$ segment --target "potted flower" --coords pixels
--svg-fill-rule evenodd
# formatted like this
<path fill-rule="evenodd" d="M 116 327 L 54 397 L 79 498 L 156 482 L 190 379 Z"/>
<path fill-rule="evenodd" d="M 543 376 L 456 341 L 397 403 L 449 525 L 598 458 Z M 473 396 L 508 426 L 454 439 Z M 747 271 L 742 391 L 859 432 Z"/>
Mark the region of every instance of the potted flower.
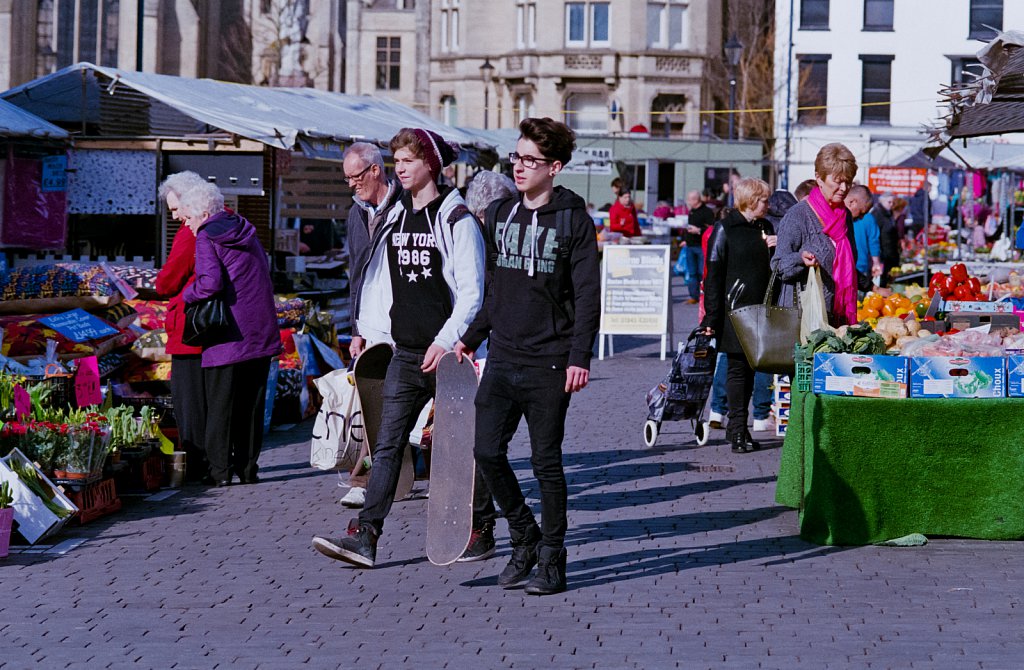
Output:
<path fill-rule="evenodd" d="M 12 506 L 13 498 L 10 485 L 6 480 L 0 483 L 0 558 L 4 558 L 8 556 L 11 533 L 13 524 L 14 510 Z"/>
<path fill-rule="evenodd" d="M 87 420 L 86 422 L 68 427 L 68 446 L 63 458 L 63 479 L 86 479 L 101 472 L 110 447 L 110 430 L 106 425 L 94 420 Z"/>

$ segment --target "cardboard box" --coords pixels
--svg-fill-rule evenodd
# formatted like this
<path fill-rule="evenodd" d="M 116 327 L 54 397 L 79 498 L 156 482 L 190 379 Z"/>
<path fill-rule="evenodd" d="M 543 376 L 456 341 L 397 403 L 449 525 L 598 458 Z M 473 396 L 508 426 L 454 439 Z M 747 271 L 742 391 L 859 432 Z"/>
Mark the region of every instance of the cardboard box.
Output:
<path fill-rule="evenodd" d="M 1012 302 L 1006 301 L 982 302 L 983 301 L 968 301 L 946 300 L 943 311 L 950 312 L 998 313 L 1005 314 L 1012 314 L 1014 311 L 1014 306 Z"/>
<path fill-rule="evenodd" d="M 1006 378 L 1007 390 L 1007 397 L 1024 397 L 1024 355 L 1009 355 L 1006 360 L 1007 374 Z"/>
<path fill-rule="evenodd" d="M 906 398 L 908 394 L 908 365 L 906 357 L 881 355 L 843 354 L 823 354 L 814 355 L 813 388 L 814 393 L 821 394 L 867 397 Z"/>
<path fill-rule="evenodd" d="M 940 320 L 928 321 L 920 321 L 920 328 L 934 334 L 939 333 L 944 333 L 949 329 L 948 324 L 945 319 Z"/>
<path fill-rule="evenodd" d="M 18 532 L 31 544 L 35 544 L 58 531 L 78 512 L 78 508 L 15 447 L 9 455 L 0 460 L 0 481 L 9 481 L 13 497 L 14 518 L 18 523 Z M 55 503 L 72 512 L 62 519 L 52 512 L 43 502 L 19 477 L 10 466 L 15 463 L 26 464 L 35 469 L 41 480 L 53 490 Z"/>
<path fill-rule="evenodd" d="M 988 325 L 995 329 L 1008 328 L 1019 330 L 1021 325 L 1020 318 L 1016 313 L 988 313 L 966 312 L 950 312 L 946 317 L 951 329 L 962 330 Z"/>
<path fill-rule="evenodd" d="M 774 392 L 774 401 L 776 404 L 781 403 L 787 403 L 791 402 L 792 397 L 792 393 L 789 387 L 783 389 L 776 388 Z"/>
<path fill-rule="evenodd" d="M 785 436 L 787 431 L 788 425 L 786 424 L 777 424 L 775 434 L 780 437 Z"/>
<path fill-rule="evenodd" d="M 1006 360 L 1002 357 L 911 357 L 910 362 L 911 396 L 917 398 L 1000 398 L 1006 396 Z"/>

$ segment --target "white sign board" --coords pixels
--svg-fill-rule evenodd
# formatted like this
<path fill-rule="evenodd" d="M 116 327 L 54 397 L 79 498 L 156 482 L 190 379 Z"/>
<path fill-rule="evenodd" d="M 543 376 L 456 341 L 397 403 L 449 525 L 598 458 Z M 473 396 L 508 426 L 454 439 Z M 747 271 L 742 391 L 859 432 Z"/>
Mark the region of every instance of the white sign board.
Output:
<path fill-rule="evenodd" d="M 601 318 L 599 352 L 599 360 L 604 358 L 604 337 L 619 334 L 660 336 L 662 341 L 661 359 L 665 359 L 668 336 L 672 329 L 670 310 L 670 265 L 671 247 L 667 245 L 608 245 L 604 246 L 601 280 Z"/>
<path fill-rule="evenodd" d="M 612 150 L 610 148 L 586 147 L 573 150 L 573 157 L 569 164 L 562 169 L 562 174 L 572 174 L 611 175 L 613 166 Z"/>

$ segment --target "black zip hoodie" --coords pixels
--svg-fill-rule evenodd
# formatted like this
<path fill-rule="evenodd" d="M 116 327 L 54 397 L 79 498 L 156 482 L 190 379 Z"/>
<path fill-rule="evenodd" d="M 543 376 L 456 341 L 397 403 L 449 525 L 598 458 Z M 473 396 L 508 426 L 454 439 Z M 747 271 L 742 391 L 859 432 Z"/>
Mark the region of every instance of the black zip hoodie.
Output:
<path fill-rule="evenodd" d="M 488 254 L 486 291 L 483 307 L 462 338 L 464 345 L 474 350 L 489 336 L 489 358 L 529 366 L 562 369 L 570 365 L 588 369 L 600 319 L 600 275 L 594 222 L 587 213 L 584 200 L 568 189 L 556 187 L 549 203 L 536 210 L 528 210 L 521 202 L 521 197 L 503 200 L 486 223 L 485 241 Z M 559 210 L 571 211 L 570 237 L 563 244 L 568 249 L 560 249 L 556 236 L 556 218 Z"/>

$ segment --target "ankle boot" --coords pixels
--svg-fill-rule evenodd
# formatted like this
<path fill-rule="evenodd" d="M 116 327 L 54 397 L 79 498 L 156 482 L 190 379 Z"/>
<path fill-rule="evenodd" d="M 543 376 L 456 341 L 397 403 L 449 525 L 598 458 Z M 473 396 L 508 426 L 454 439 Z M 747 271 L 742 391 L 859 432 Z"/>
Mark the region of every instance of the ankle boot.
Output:
<path fill-rule="evenodd" d="M 732 453 L 750 453 L 760 448 L 760 444 L 753 441 L 746 432 L 742 432 L 731 435 L 729 439 L 731 446 Z"/>
<path fill-rule="evenodd" d="M 544 546 L 539 549 L 536 573 L 526 585 L 525 592 L 531 595 L 550 595 L 566 591 L 566 551 L 564 547 L 558 548 Z"/>

